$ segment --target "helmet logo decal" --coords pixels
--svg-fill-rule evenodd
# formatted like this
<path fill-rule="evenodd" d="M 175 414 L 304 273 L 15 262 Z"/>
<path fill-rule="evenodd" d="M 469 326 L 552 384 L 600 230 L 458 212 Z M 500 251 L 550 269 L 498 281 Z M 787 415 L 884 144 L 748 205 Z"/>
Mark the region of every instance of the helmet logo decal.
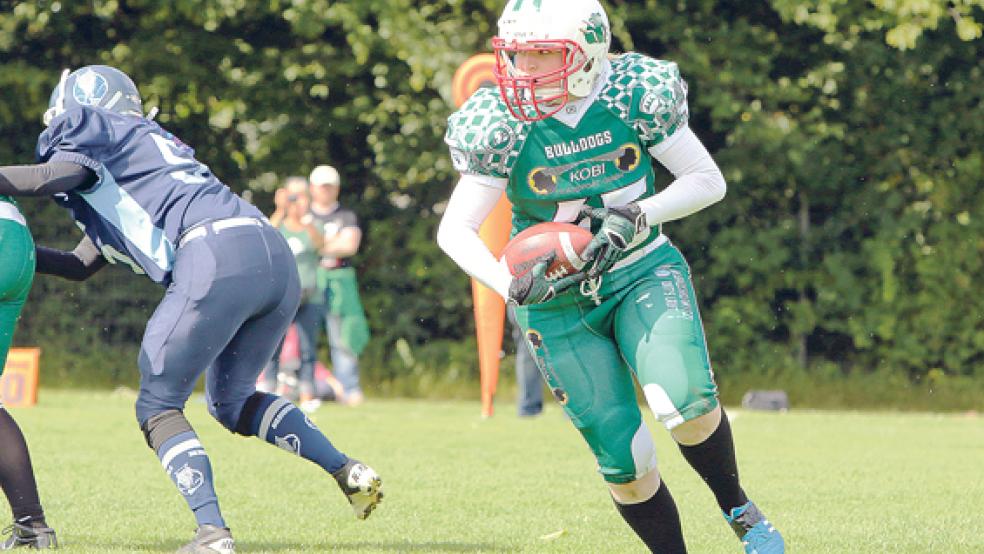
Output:
<path fill-rule="evenodd" d="M 513 11 L 520 11 L 525 0 L 516 0 L 516 1 L 513 7 Z M 542 0 L 533 0 L 533 5 L 535 9 L 540 10 L 541 8 Z"/>
<path fill-rule="evenodd" d="M 587 23 L 587 27 L 582 30 L 585 40 L 588 44 L 597 44 L 605 42 L 606 38 L 606 29 L 601 14 L 597 13 L 593 13 Z"/>
<path fill-rule="evenodd" d="M 109 86 L 107 80 L 103 76 L 96 72 L 91 70 L 85 70 L 76 77 L 72 92 L 74 98 L 80 105 L 98 105 L 109 91 Z"/>

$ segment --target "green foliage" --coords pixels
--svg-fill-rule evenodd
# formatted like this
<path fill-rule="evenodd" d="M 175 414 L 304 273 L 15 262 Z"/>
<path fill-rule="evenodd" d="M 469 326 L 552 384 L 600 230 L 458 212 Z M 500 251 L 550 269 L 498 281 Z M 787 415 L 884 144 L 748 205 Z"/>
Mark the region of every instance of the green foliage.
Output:
<path fill-rule="evenodd" d="M 984 135 L 982 4 L 979 0 L 880 0 L 872 3 L 777 0 L 752 5 L 701 0 L 684 3 L 610 1 L 615 49 L 634 50 L 677 61 L 690 86 L 691 125 L 712 150 L 730 185 L 726 201 L 666 228 L 692 263 L 714 361 L 721 371 L 766 375 L 798 369 L 897 372 L 905 377 L 976 375 L 984 354 L 984 297 L 977 279 L 984 259 L 981 140 Z M 442 353 L 419 358 L 411 371 L 475 373 L 476 359 L 466 351 L 473 329 L 468 278 L 434 245 L 435 228 L 455 179 L 442 139 L 454 69 L 472 53 L 487 50 L 501 1 L 474 0 L 422 3 L 408 0 L 304 1 L 183 0 L 168 2 L 102 0 L 94 2 L 18 2 L 0 13 L 0 163 L 29 163 L 44 106 L 62 68 L 98 62 L 116 65 L 133 76 L 149 104 L 161 107 L 160 122 L 187 141 L 224 181 L 269 212 L 271 191 L 280 179 L 328 161 L 341 169 L 343 198 L 366 222 L 365 247 L 356 261 L 374 339 L 367 356 L 379 382 L 390 382 L 405 370 L 395 353 L 401 340 L 414 351 Z M 17 339 L 61 351 L 59 360 L 134 349 L 160 290 L 115 268 L 80 286 L 39 277 Z M 23 201 L 39 243 L 70 247 L 79 235 L 52 203 Z M 104 356 L 111 375 L 123 375 L 133 360 Z"/>

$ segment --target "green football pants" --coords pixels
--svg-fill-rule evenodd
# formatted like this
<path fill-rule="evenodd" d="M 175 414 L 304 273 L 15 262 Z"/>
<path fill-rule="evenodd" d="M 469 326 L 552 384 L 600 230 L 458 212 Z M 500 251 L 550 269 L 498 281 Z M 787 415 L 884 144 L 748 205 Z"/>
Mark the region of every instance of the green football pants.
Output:
<path fill-rule="evenodd" d="M 28 229 L 19 223 L 11 220 L 0 219 L 0 293 L 0 374 L 2 372 L 12 340 L 16 323 L 31 287 L 35 270 L 35 253 L 33 240 Z"/>
<path fill-rule="evenodd" d="M 687 263 L 677 248 L 667 242 L 635 263 L 604 275 L 593 295 L 588 286 L 562 294 L 548 303 L 517 308 L 517 317 L 537 363 L 552 392 L 593 451 L 606 482 L 628 483 L 650 471 L 656 464 L 652 438 L 641 417 L 632 376 L 638 380 L 656 417 L 669 429 L 712 411 L 718 403 L 706 342 Z"/>

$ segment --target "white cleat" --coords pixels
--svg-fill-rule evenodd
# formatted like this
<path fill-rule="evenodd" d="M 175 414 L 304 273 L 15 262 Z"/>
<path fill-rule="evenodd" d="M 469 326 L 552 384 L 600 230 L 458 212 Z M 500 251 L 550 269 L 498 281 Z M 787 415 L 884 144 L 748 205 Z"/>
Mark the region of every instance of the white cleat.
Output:
<path fill-rule="evenodd" d="M 352 506 L 356 517 L 361 520 L 366 519 L 381 501 L 384 495 L 382 489 L 381 479 L 373 469 L 359 461 L 354 459 L 350 459 L 347 463 L 333 475 Z"/>
<path fill-rule="evenodd" d="M 312 398 L 300 402 L 299 406 L 301 410 L 308 414 L 314 413 L 321 407 L 322 403 L 321 399 Z"/>
<path fill-rule="evenodd" d="M 176 552 L 180 554 L 235 554 L 234 541 L 229 529 L 207 524 L 198 528 L 195 538 Z"/>

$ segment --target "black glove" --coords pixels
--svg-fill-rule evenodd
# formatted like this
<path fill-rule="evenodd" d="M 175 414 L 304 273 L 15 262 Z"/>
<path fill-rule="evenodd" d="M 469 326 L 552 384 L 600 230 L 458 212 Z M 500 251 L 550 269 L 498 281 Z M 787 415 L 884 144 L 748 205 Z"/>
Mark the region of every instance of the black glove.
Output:
<path fill-rule="evenodd" d="M 611 268 L 636 237 L 647 229 L 648 225 L 645 214 L 637 204 L 631 203 L 623 206 L 610 208 L 601 208 L 581 207 L 579 219 L 589 218 L 601 222 L 601 227 L 580 256 L 588 263 L 585 270 L 589 278 L 595 279 Z"/>
<path fill-rule="evenodd" d="M 582 272 L 577 273 L 552 281 L 546 277 L 547 270 L 555 258 L 555 254 L 549 253 L 539 258 L 536 263 L 530 270 L 518 277 L 514 277 L 510 284 L 509 291 L 509 301 L 519 305 L 526 305 L 547 302 L 563 291 L 584 280 L 587 276 Z"/>

